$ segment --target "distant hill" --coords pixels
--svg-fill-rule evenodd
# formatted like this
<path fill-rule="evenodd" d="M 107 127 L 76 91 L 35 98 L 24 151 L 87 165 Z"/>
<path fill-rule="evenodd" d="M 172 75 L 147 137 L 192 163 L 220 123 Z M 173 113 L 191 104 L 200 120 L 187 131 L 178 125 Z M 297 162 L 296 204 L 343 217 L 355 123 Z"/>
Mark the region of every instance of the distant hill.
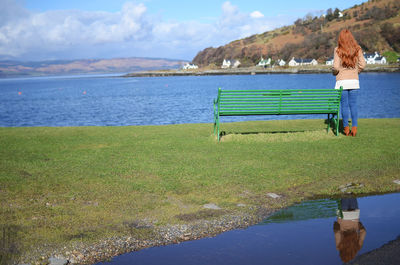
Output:
<path fill-rule="evenodd" d="M 350 29 L 365 52 L 390 52 L 395 55 L 400 52 L 400 0 L 371 0 L 360 5 L 356 5 L 346 10 L 328 9 L 326 13 L 318 18 L 308 14 L 304 19 L 298 19 L 293 25 L 282 27 L 277 29 L 238 40 L 217 48 L 210 47 L 199 52 L 192 62 L 200 66 L 221 66 L 224 59 L 239 59 L 243 66 L 253 66 L 259 61 L 261 56 L 265 58 L 270 57 L 274 60 L 283 59 L 288 62 L 292 57 L 313 58 L 321 62 L 332 56 L 334 48 L 337 44 L 338 33 L 345 28 Z"/>
<path fill-rule="evenodd" d="M 185 61 L 165 59 L 139 58 L 119 58 L 117 59 L 98 59 L 76 60 L 56 60 L 52 61 L 30 62 L 6 61 L 0 61 L 0 77 L 28 75 L 53 75 L 76 74 L 99 73 L 123 73 L 140 71 L 145 70 L 155 70 L 180 68 Z"/>

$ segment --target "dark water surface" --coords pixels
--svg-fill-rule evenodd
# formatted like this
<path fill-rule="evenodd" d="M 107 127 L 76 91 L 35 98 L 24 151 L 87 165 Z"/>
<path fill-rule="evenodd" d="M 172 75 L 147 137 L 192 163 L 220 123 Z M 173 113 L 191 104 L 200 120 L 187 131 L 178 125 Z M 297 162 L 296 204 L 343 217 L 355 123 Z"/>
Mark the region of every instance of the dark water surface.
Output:
<path fill-rule="evenodd" d="M 227 264 L 231 265 L 248 264 L 294 264 L 298 265 L 305 264 L 339 264 L 343 263 L 336 248 L 334 232 L 334 224 L 337 219 L 338 202 L 334 200 L 317 200 L 303 203 L 278 212 L 258 225 L 247 228 L 227 232 L 213 238 L 207 238 L 194 241 L 184 242 L 180 244 L 151 248 L 118 256 L 110 261 L 98 264 L 116 264 L 120 265 L 131 264 L 151 265 L 160 264 L 166 265 L 193 264 Z M 360 221 L 366 229 L 366 235 L 361 248 L 357 254 L 359 256 L 378 248 L 390 241 L 400 236 L 400 194 L 389 194 L 381 196 L 371 196 L 357 199 L 360 212 Z"/>
<path fill-rule="evenodd" d="M 268 74 L 270 75 L 210 76 L 161 77 L 127 78 L 86 76 L 80 77 L 50 77 L 10 79 L 0 79 L 0 126 L 4 127 L 25 126 L 109 126 L 132 125 L 149 125 L 191 123 L 213 123 L 213 108 L 212 103 L 217 94 L 218 87 L 225 89 L 304 89 L 333 88 L 335 81 L 334 76 L 327 74 Z M 387 118 L 400 117 L 400 73 L 365 73 L 360 75 L 361 91 L 359 98 L 359 118 Z M 249 120 L 316 118 L 326 118 L 325 116 L 311 115 L 296 115 L 288 116 L 222 117 L 221 122 Z"/>

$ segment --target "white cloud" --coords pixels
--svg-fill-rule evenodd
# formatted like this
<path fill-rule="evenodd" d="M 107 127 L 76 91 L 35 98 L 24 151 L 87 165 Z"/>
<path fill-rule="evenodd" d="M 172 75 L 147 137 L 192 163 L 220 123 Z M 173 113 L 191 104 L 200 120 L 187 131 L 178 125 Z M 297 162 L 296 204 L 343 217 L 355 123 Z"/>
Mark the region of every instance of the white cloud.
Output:
<path fill-rule="evenodd" d="M 90 58 L 99 58 L 141 56 L 192 59 L 197 52 L 207 47 L 223 45 L 233 40 L 272 29 L 283 24 L 276 21 L 276 18 L 267 18 L 259 11 L 248 13 L 241 12 L 237 6 L 233 5 L 228 0 L 221 5 L 221 16 L 215 21 L 207 23 L 202 23 L 195 21 L 176 22 L 172 21 L 164 21 L 149 14 L 145 5 L 141 3 L 126 2 L 118 12 L 85 11 L 73 10 L 62 10 L 42 12 L 31 12 L 20 5 L 14 0 L 0 0 L 3 4 L 0 13 L 0 58 L 11 58 L 32 60 L 47 59 Z"/>
<path fill-rule="evenodd" d="M 264 16 L 260 11 L 255 11 L 250 14 L 251 17 L 256 19 L 261 18 L 265 17 Z"/>

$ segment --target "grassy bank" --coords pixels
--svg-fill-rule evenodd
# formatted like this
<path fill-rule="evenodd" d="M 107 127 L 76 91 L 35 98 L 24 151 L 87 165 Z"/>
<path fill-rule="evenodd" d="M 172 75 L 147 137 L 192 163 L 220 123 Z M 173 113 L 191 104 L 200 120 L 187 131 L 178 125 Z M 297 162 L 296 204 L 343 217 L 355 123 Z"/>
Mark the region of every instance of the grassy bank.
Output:
<path fill-rule="evenodd" d="M 212 134 L 212 124 L 192 124 L 163 126 L 24 128 L 0 128 L 0 197 L 1 201 L 0 224 L 3 230 L 12 231 L 19 250 L 24 251 L 44 245 L 55 248 L 74 242 L 95 242 L 102 238 L 129 234 L 138 238 L 146 238 L 146 234 L 138 234 L 133 228 L 142 224 L 160 227 L 169 224 L 181 224 L 204 218 L 216 218 L 203 208 L 204 204 L 213 203 L 222 208 L 224 214 L 233 214 L 245 211 L 252 212 L 256 207 L 277 208 L 311 196 L 331 196 L 341 194 L 340 186 L 349 183 L 362 184 L 351 190 L 356 194 L 400 191 L 400 186 L 392 182 L 400 177 L 400 119 L 364 119 L 359 121 L 359 135 L 355 137 L 336 136 L 331 132 L 327 134 L 323 120 L 260 121 L 255 122 L 223 123 L 221 128 L 226 134 L 218 144 Z M 265 195 L 270 192 L 282 195 L 284 199 L 277 203 Z"/>

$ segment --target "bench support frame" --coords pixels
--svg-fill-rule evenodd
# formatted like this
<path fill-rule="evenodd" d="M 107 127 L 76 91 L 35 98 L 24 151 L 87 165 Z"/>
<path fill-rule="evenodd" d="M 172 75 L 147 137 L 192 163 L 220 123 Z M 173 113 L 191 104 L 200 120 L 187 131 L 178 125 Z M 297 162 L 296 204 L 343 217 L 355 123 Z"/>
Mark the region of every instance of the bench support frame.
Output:
<path fill-rule="evenodd" d="M 244 113 L 243 114 L 227 115 L 221 115 L 220 112 L 221 102 L 220 100 L 222 91 L 220 87 L 218 90 L 218 96 L 216 100 L 215 98 L 213 103 L 214 117 L 214 135 L 217 136 L 218 141 L 220 141 L 220 116 L 244 116 L 253 115 Z M 339 92 L 339 103 L 337 107 L 337 109 L 335 113 L 328 113 L 327 122 L 328 124 L 327 129 L 327 133 L 329 133 L 331 123 L 333 123 L 333 128 L 335 128 L 336 133 L 335 133 L 337 137 L 339 134 L 339 125 L 340 105 L 340 101 L 343 88 L 341 86 L 338 92 Z M 305 114 L 303 113 L 275 113 L 273 114 L 259 114 L 262 115 L 284 115 L 301 114 Z M 282 93 L 286 91 L 284 90 L 275 90 L 277 94 L 281 95 L 280 96 L 280 100 L 282 100 Z M 322 113 L 306 113 L 309 114 L 324 114 Z M 281 102 L 279 102 L 279 111 L 281 106 Z"/>

